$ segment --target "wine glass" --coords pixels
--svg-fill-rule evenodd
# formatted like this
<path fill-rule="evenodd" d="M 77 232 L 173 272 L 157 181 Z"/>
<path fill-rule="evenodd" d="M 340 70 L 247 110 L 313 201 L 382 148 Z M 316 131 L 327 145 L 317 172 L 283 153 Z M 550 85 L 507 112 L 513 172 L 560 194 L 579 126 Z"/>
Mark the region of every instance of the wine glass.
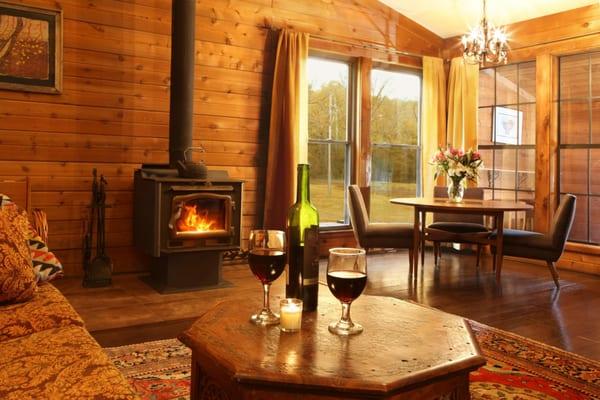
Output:
<path fill-rule="evenodd" d="M 250 321 L 259 325 L 271 325 L 279 323 L 279 316 L 271 311 L 269 304 L 269 291 L 271 283 L 281 275 L 286 265 L 285 240 L 285 232 L 277 230 L 252 230 L 250 233 L 248 262 L 253 273 L 260 281 L 263 287 L 264 298 L 263 307 L 261 311 L 251 316 Z"/>
<path fill-rule="evenodd" d="M 365 287 L 367 281 L 366 254 L 365 250 L 354 248 L 333 248 L 329 250 L 329 256 L 327 270 L 327 283 L 331 293 L 342 303 L 342 315 L 340 320 L 329 325 L 329 332 L 339 335 L 352 335 L 360 333 L 364 330 L 360 324 L 353 323 L 350 317 L 350 306 L 353 301 L 360 296 Z"/>

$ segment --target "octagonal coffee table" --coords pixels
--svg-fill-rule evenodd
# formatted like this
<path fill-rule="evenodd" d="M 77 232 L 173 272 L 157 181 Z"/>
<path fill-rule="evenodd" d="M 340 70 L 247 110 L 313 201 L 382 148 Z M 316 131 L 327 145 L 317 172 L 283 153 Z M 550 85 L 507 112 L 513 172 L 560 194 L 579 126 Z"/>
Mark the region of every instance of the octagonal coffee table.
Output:
<path fill-rule="evenodd" d="M 364 333 L 350 337 L 339 337 L 328 332 L 328 323 L 340 317 L 340 303 L 321 286 L 318 311 L 303 315 L 302 330 L 297 333 L 284 333 L 276 326 L 262 327 L 251 324 L 248 317 L 261 306 L 260 302 L 246 299 L 219 303 L 199 318 L 179 339 L 192 349 L 192 399 L 342 399 L 366 398 L 391 399 L 469 399 L 469 373 L 486 364 L 467 322 L 459 317 L 393 298 L 362 295 L 352 306 L 352 319 L 364 325 Z"/>

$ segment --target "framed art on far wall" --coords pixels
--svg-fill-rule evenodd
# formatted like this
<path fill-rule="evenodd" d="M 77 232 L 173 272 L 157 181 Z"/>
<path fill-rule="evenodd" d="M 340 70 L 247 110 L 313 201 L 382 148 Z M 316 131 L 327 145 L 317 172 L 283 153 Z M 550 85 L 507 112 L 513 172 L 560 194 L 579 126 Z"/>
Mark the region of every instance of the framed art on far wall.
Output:
<path fill-rule="evenodd" d="M 516 145 L 521 143 L 522 141 L 523 112 L 515 109 L 496 106 L 494 109 L 494 129 L 495 137 L 492 137 L 492 140 L 499 144 L 507 144 Z"/>
<path fill-rule="evenodd" d="M 62 12 L 58 10 L 49 10 L 12 4 L 0 1 L 0 90 L 11 90 L 48 93 L 60 93 L 62 89 Z"/>

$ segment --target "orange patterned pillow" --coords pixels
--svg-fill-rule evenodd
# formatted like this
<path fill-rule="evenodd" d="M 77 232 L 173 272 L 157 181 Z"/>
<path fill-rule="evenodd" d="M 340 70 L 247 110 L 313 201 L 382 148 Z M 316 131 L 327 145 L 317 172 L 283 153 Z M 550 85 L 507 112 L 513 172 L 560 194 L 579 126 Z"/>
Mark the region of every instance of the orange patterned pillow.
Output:
<path fill-rule="evenodd" d="M 22 302 L 31 298 L 34 294 L 37 288 L 36 277 L 32 267 L 32 262 L 31 253 L 28 244 L 28 229 L 29 223 L 26 214 L 15 207 L 0 207 L 0 303 L 13 302 Z"/>

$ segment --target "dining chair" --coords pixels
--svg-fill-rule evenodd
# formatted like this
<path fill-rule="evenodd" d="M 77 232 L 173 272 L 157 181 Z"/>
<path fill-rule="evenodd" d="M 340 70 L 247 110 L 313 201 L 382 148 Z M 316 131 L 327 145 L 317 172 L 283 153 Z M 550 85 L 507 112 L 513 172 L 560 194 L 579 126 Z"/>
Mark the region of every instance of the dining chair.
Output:
<path fill-rule="evenodd" d="M 355 238 L 359 246 L 367 250 L 374 248 L 385 248 L 408 249 L 409 253 L 409 261 L 410 271 L 413 271 L 413 225 L 405 223 L 371 223 L 369 217 L 361 191 L 357 185 L 350 185 L 348 188 L 351 222 Z"/>
<path fill-rule="evenodd" d="M 575 214 L 576 206 L 576 196 L 567 193 L 562 199 L 559 206 L 554 214 L 551 226 L 549 232 L 545 234 L 529 231 L 522 230 L 504 229 L 503 234 L 503 255 L 525 258 L 541 260 L 546 262 L 555 284 L 557 288 L 560 288 L 559 275 L 556 269 L 555 263 L 561 256 L 564 250 L 571 229 Z M 492 246 L 492 252 L 495 254 L 496 249 Z M 492 237 L 495 237 L 496 233 L 492 233 Z"/>
<path fill-rule="evenodd" d="M 492 231 L 484 225 L 484 216 L 481 214 L 457 214 L 433 213 L 433 223 L 427 225 L 422 236 L 421 248 L 423 249 L 426 240 L 433 242 L 434 256 L 434 263 L 437 267 L 438 262 L 441 257 L 440 244 L 444 242 L 451 243 L 477 244 L 477 250 L 476 266 L 479 267 L 482 249 L 483 245 L 476 240 L 479 238 L 488 238 Z M 483 200 L 485 191 L 481 188 L 465 188 L 464 200 Z M 443 198 L 447 197 L 447 187 L 436 186 L 434 189 L 434 198 Z M 421 264 L 424 265 L 424 253 L 422 250 L 421 255 Z"/>

